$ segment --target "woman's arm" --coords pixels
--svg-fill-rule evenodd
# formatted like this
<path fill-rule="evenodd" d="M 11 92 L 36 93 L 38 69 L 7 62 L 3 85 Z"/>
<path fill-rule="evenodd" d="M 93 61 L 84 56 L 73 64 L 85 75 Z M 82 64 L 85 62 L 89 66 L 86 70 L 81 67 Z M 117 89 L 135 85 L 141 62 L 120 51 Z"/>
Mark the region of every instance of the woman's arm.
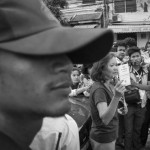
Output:
<path fill-rule="evenodd" d="M 83 92 L 85 91 L 90 87 L 81 87 L 77 89 L 72 89 L 70 94 L 68 95 L 71 96 L 76 96 L 81 93 L 85 93 Z"/>
<path fill-rule="evenodd" d="M 76 89 L 71 90 L 71 93 L 69 95 L 70 97 L 77 96 L 76 93 Z"/>
<path fill-rule="evenodd" d="M 97 108 L 99 112 L 99 115 L 105 125 L 108 125 L 110 121 L 111 121 L 115 114 L 116 110 L 117 110 L 119 101 L 122 96 L 122 95 L 125 91 L 126 90 L 124 86 L 120 84 L 123 82 L 121 81 L 119 81 L 114 88 L 115 92 L 114 91 L 114 95 L 108 107 L 106 102 L 101 102 L 97 104 Z"/>
<path fill-rule="evenodd" d="M 110 121 L 111 121 L 115 114 L 116 110 L 118 106 L 118 103 L 120 98 L 116 97 L 113 97 L 111 102 L 108 107 L 106 102 L 101 102 L 97 104 L 97 108 L 99 112 L 99 115 L 105 125 L 108 125 Z"/>
<path fill-rule="evenodd" d="M 76 89 L 76 95 L 77 95 L 84 92 L 85 91 L 90 87 L 86 86 L 84 87 L 83 87 Z"/>

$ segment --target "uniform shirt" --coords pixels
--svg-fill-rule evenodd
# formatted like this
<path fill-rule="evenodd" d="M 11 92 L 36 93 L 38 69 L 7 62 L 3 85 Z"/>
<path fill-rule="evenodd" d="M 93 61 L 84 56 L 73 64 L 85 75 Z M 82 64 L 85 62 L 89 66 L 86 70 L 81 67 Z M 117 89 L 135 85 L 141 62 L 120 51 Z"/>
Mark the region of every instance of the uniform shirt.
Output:
<path fill-rule="evenodd" d="M 50 117 L 44 118 L 43 123 L 43 124 L 40 131 L 37 134 L 31 144 L 30 147 L 32 150 L 78 150 L 80 149 L 79 142 L 79 130 L 76 123 L 73 118 L 66 114 L 65 116 L 56 118 L 52 118 Z"/>
<path fill-rule="evenodd" d="M 148 72 L 147 68 L 144 67 L 144 66 L 139 69 L 139 71 L 136 71 L 131 65 L 130 67 L 130 75 L 131 79 L 132 79 L 136 82 L 140 84 L 147 85 L 148 81 Z M 141 106 L 142 108 L 145 107 L 147 99 L 146 91 L 144 90 L 140 90 L 139 88 L 139 92 L 141 99 Z"/>

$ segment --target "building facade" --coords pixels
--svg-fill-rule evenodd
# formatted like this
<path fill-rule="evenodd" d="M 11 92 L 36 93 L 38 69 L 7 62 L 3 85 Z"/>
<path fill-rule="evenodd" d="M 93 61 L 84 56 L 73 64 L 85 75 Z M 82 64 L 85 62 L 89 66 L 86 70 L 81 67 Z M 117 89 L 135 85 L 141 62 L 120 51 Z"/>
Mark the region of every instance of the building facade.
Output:
<path fill-rule="evenodd" d="M 108 26 L 108 28 L 112 29 L 113 30 L 115 35 L 114 34 L 115 41 L 123 39 L 127 37 L 132 37 L 136 39 L 137 41 L 137 46 L 140 47 L 145 47 L 146 42 L 150 40 L 150 0 L 114 0 L 114 2 L 113 3 L 109 3 L 109 8 L 110 8 L 109 12 L 110 22 Z"/>

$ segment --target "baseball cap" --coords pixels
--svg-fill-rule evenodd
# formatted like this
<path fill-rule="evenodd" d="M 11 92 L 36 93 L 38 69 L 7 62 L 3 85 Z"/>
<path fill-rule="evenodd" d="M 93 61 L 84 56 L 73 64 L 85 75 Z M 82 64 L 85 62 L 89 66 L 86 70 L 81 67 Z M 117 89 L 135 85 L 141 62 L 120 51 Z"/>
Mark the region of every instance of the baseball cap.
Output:
<path fill-rule="evenodd" d="M 73 63 L 91 63 L 97 61 L 106 55 L 110 50 L 113 43 L 113 34 L 112 30 L 108 29 L 80 29 L 69 27 L 64 27 L 60 25 L 60 24 L 50 11 L 46 13 L 42 0 L 0 0 L 0 49 L 9 51 L 26 55 L 53 55 L 66 53 L 71 59 Z"/>

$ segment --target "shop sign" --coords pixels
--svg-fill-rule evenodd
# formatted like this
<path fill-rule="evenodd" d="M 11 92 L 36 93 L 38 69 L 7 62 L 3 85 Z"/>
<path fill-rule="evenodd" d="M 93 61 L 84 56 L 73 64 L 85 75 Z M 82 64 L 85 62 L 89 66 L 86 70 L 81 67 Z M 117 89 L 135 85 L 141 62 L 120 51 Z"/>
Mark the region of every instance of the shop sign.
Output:
<path fill-rule="evenodd" d="M 122 26 L 124 27 L 119 26 L 121 27 L 118 27 L 114 26 L 116 27 L 114 27 L 112 26 L 107 28 L 111 28 L 114 32 L 115 33 L 124 33 L 128 32 L 126 33 L 131 32 L 145 32 L 150 31 L 150 26 L 148 27 L 137 27 L 133 26 L 135 27 L 128 26 L 126 27 Z"/>

